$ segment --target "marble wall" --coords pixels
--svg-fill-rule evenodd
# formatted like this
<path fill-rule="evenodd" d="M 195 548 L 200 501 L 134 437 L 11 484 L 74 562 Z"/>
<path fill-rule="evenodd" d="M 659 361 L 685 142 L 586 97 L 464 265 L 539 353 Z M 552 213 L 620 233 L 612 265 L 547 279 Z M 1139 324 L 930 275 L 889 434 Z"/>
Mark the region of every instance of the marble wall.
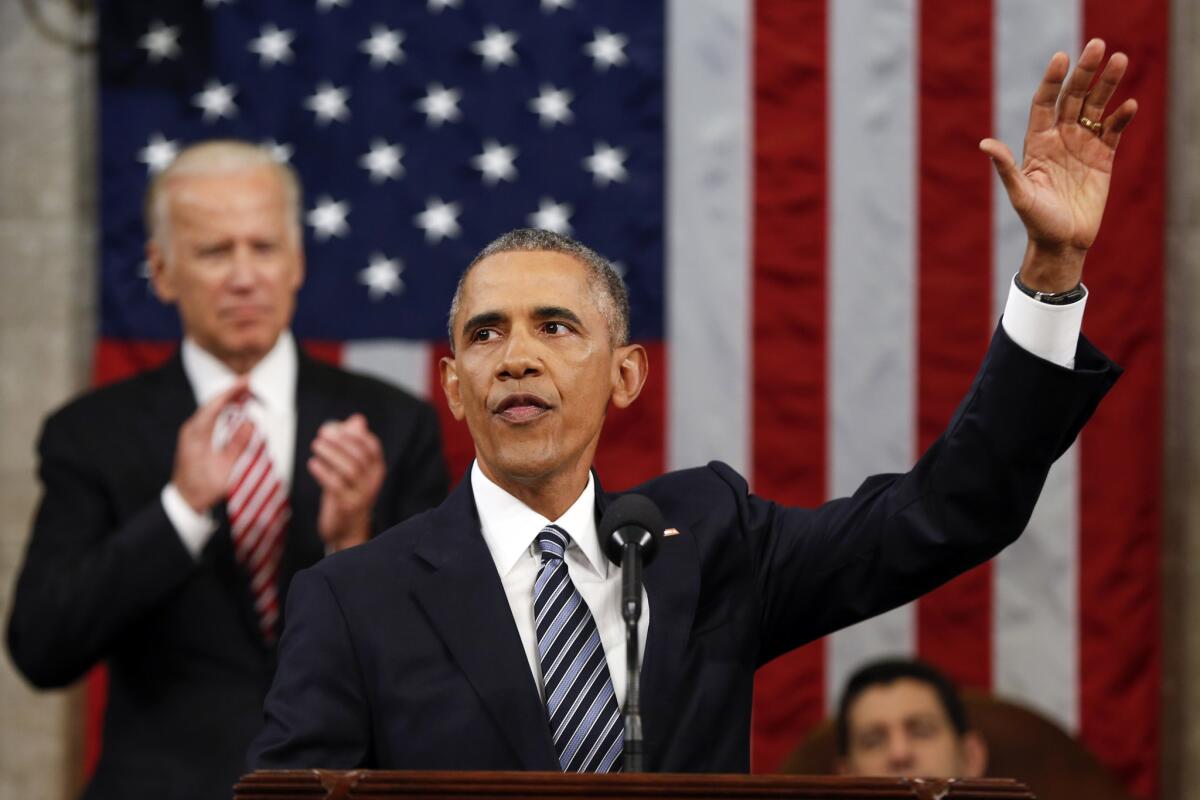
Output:
<path fill-rule="evenodd" d="M 42 416 L 87 384 L 95 315 L 94 282 L 94 58 L 49 43 L 33 29 L 16 0 L 0 1 L 0 619 L 7 620 L 12 583 L 21 559 L 38 490 L 33 449 Z M 74 795 L 79 765 L 78 692 L 35 693 L 15 672 L 5 650 L 0 665 L 0 797 L 56 798 Z M 78 23 L 62 7 L 45 21 L 64 30 Z"/>

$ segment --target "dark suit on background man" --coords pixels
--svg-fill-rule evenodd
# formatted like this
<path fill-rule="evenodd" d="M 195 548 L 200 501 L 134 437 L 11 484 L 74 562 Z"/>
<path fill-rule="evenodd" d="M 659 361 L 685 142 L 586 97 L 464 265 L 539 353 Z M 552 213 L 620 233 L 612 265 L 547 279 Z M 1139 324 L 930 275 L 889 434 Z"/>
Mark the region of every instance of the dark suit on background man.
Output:
<path fill-rule="evenodd" d="M 305 272 L 298 178 L 265 149 L 247 143 L 217 140 L 187 146 L 151 183 L 146 198 L 149 278 L 158 299 L 177 308 L 185 338 L 178 354 L 161 368 L 82 396 L 46 420 L 39 445 L 42 498 L 13 600 L 7 640 L 14 663 L 36 687 L 65 687 L 97 663 L 108 663 L 110 682 L 99 763 L 85 798 L 228 798 L 260 719 L 262 699 L 272 677 L 283 598 L 293 574 L 332 552 L 360 545 L 379 531 L 442 500 L 448 482 L 432 407 L 395 387 L 312 360 L 299 352 L 289 330 Z"/>
<path fill-rule="evenodd" d="M 8 641 L 15 663 L 37 687 L 58 687 L 74 682 L 99 660 L 109 664 L 109 688 L 102 754 L 88 797 L 225 797 L 242 769 L 246 747 L 261 724 L 261 702 L 273 674 L 276 655 L 260 634 L 245 573 L 236 563 L 226 521 L 194 561 L 174 531 L 158 497 L 171 475 L 177 431 L 197 407 L 178 355 L 162 367 L 81 397 L 47 419 L 39 446 L 44 493 L 14 600 Z M 382 530 L 440 501 L 446 490 L 436 417 L 430 406 L 380 381 L 298 356 L 296 456 L 290 498 L 292 512 L 280 573 L 281 596 L 295 572 L 321 559 L 325 545 L 315 530 L 320 489 L 304 466 L 310 444 L 323 422 L 362 412 L 383 447 L 387 476 L 374 509 L 375 530 Z"/>
<path fill-rule="evenodd" d="M 651 771 L 748 771 L 751 694 L 756 667 L 804 643 L 909 601 L 997 553 L 1022 532 L 1052 461 L 1066 449 L 1121 370 L 1081 338 L 1074 371 L 1045 361 L 1018 347 L 1001 329 L 975 382 L 948 429 L 908 474 L 870 477 L 854 496 L 813 509 L 786 508 L 748 494 L 747 482 L 724 463 L 668 474 L 633 490 L 654 499 L 679 535 L 669 536 L 644 575 L 651 613 L 642 676 L 646 766 Z M 359 548 L 338 555 L 297 576 L 288 601 L 289 624 L 281 644 L 280 668 L 266 703 L 267 724 L 251 751 L 252 768 L 559 769 L 542 705 L 491 557 L 481 535 L 470 482 L 465 479 L 447 501 Z M 597 518 L 612 497 L 597 489 Z"/>

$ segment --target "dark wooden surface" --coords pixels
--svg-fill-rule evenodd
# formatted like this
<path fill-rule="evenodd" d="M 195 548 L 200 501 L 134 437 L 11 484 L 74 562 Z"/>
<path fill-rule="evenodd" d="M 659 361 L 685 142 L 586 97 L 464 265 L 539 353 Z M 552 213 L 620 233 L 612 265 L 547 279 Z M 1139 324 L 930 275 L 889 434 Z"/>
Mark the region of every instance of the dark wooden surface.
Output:
<path fill-rule="evenodd" d="M 235 800 L 352 800 L 356 798 L 568 798 L 617 799 L 638 798 L 803 798 L 807 800 L 875 800 L 885 798 L 920 800 L 1036 800 L 1032 792 L 1022 784 L 1005 778 L 968 781 L 763 775 L 627 774 L 603 775 L 521 772 L 307 771 L 261 771 L 246 776 L 235 786 Z"/>

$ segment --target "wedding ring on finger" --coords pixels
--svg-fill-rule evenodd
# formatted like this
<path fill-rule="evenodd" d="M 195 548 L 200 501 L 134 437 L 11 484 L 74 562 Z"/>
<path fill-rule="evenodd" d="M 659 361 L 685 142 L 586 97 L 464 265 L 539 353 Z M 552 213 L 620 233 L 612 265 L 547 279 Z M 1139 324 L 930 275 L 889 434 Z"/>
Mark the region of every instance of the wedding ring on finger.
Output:
<path fill-rule="evenodd" d="M 1078 120 L 1079 124 L 1084 127 L 1087 128 L 1094 133 L 1098 134 L 1102 131 L 1103 125 L 1101 122 L 1092 120 L 1085 116 L 1081 116 Z"/>

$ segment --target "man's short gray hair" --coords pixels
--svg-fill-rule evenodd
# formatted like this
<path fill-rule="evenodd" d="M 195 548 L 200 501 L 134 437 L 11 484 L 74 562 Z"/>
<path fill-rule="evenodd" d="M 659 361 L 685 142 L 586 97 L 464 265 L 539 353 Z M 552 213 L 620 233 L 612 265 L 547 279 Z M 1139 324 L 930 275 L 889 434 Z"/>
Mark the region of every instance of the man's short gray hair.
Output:
<path fill-rule="evenodd" d="M 262 167 L 270 168 L 276 173 L 283 188 L 289 232 L 296 244 L 301 240 L 300 216 L 301 190 L 299 179 L 291 166 L 277 160 L 267 148 L 237 139 L 215 139 L 195 143 L 182 150 L 151 182 L 146 194 L 144 205 L 144 217 L 147 236 L 154 240 L 165 256 L 169 255 L 169 219 L 170 185 L 172 178 L 188 175 L 212 175 L 229 174 Z"/>
<path fill-rule="evenodd" d="M 625 345 L 629 340 L 629 301 L 627 288 L 622 278 L 610 262 L 594 250 L 569 236 L 541 229 L 515 229 L 499 236 L 483 248 L 474 258 L 460 276 L 449 311 L 448 331 L 452 353 L 455 345 L 454 325 L 460 306 L 466 280 L 474 267 L 482 261 L 494 255 L 509 252 L 554 252 L 573 257 L 587 269 L 589 282 L 598 308 L 607 323 L 613 347 Z"/>

